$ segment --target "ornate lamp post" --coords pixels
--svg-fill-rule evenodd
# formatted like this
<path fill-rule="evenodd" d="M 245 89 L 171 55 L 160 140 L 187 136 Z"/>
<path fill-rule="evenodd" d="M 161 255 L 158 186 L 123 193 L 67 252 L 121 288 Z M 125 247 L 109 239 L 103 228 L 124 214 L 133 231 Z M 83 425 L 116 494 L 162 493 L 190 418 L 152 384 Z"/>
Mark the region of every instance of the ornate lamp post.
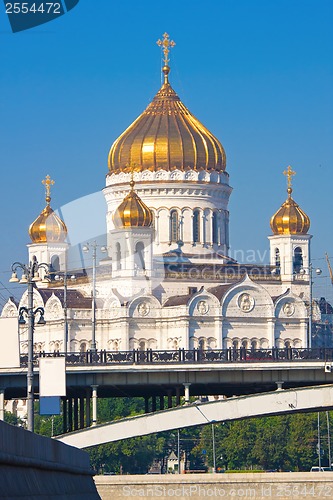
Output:
<path fill-rule="evenodd" d="M 34 432 L 34 385 L 33 362 L 33 338 L 35 321 L 35 317 L 39 314 L 39 319 L 37 324 L 45 325 L 44 310 L 41 306 L 34 309 L 33 293 L 34 283 L 39 281 L 48 282 L 47 275 L 50 267 L 44 263 L 38 264 L 38 263 L 35 257 L 32 262 L 28 265 L 23 264 L 19 262 L 15 262 L 12 266 L 12 276 L 9 282 L 23 284 L 27 284 L 28 290 L 28 307 L 20 307 L 19 312 L 19 324 L 22 325 L 26 323 L 24 316 L 26 316 L 28 321 L 28 359 L 27 382 L 27 429 L 32 432 Z M 41 267 L 46 273 L 43 280 L 40 277 L 38 271 Z M 23 273 L 20 279 L 17 276 L 17 269 L 21 269 Z"/>
<path fill-rule="evenodd" d="M 91 294 L 92 298 L 92 332 L 91 351 L 96 353 L 96 302 L 95 304 L 96 298 L 96 263 L 97 249 L 99 246 L 95 241 L 92 243 L 88 243 L 82 247 L 83 252 L 88 253 L 92 248 L 92 290 Z M 101 246 L 100 249 L 102 252 L 106 252 L 107 250 L 106 246 Z"/>
<path fill-rule="evenodd" d="M 64 291 L 64 347 L 65 354 L 66 356 L 69 351 L 70 353 L 70 341 L 68 329 L 68 325 L 67 304 L 67 287 L 68 281 L 67 270 L 66 270 L 62 273 L 57 273 L 54 278 L 57 281 L 63 281 Z M 71 275 L 69 280 L 74 281 L 75 279 L 75 275 Z"/>

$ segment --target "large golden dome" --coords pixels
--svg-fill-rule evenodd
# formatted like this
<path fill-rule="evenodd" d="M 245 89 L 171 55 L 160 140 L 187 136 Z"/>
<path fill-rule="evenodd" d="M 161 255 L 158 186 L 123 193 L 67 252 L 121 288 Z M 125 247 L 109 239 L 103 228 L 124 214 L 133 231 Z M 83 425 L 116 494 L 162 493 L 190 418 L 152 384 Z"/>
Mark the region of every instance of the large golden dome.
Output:
<path fill-rule="evenodd" d="M 291 196 L 292 191 L 291 182 L 291 177 L 296 174 L 294 173 L 289 165 L 288 170 L 284 172 L 288 177 L 288 186 L 287 190 L 288 196 L 287 200 L 283 203 L 279 210 L 273 215 L 270 221 L 270 225 L 272 230 L 275 235 L 279 235 L 283 234 L 290 235 L 300 235 L 307 234 L 310 227 L 310 219 L 294 200 Z"/>
<path fill-rule="evenodd" d="M 153 218 L 152 212 L 144 203 L 134 190 L 134 182 L 132 178 L 130 182 L 130 191 L 116 210 L 113 215 L 113 221 L 116 228 L 148 227 L 152 226 Z"/>
<path fill-rule="evenodd" d="M 67 228 L 65 224 L 54 212 L 50 205 L 51 198 L 50 195 L 50 186 L 55 182 L 51 180 L 49 175 L 47 175 L 45 180 L 42 181 L 46 188 L 46 206 L 40 214 L 30 226 L 29 229 L 29 234 L 33 243 L 51 243 L 49 242 L 57 243 L 64 242 L 67 235 Z"/>
<path fill-rule="evenodd" d="M 130 170 L 131 166 L 135 166 L 135 171 L 149 170 L 154 171 L 162 169 L 168 171 L 176 169 L 189 170 L 224 171 L 226 167 L 226 157 L 224 149 L 216 137 L 195 118 L 185 106 L 168 82 L 169 66 L 165 65 L 163 69 L 164 77 L 164 83 L 144 112 L 129 126 L 113 144 L 109 154 L 108 165 L 110 173 L 117 173 Z"/>

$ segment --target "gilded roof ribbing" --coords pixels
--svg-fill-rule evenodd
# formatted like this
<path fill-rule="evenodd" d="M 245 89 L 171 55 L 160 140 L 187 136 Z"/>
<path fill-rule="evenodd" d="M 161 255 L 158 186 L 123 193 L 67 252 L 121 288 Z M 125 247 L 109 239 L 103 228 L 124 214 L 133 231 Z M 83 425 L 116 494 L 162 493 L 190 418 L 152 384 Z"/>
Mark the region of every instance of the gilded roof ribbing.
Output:
<path fill-rule="evenodd" d="M 136 171 L 149 170 L 153 171 L 162 169 L 170 171 L 175 169 L 186 170 L 224 171 L 226 167 L 226 157 L 224 149 L 218 139 L 192 115 L 172 88 L 168 80 L 169 67 L 165 66 L 163 70 L 165 77 L 164 83 L 144 112 L 128 127 L 114 143 L 110 149 L 108 164 L 110 172 L 130 171 L 133 166 Z"/>
<path fill-rule="evenodd" d="M 291 196 L 292 189 L 288 187 L 288 197 L 277 212 L 272 217 L 270 223 L 271 228 L 274 234 L 285 234 L 298 235 L 307 234 L 310 227 L 310 219 L 294 200 Z"/>

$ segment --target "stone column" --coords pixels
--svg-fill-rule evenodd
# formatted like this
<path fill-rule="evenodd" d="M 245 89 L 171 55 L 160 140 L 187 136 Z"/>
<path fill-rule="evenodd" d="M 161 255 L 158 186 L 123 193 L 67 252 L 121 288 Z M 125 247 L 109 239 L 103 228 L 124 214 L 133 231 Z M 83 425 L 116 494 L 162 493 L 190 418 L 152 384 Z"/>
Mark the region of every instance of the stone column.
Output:
<path fill-rule="evenodd" d="M 78 398 L 76 397 L 74 397 L 74 402 L 73 406 L 74 414 L 74 430 L 78 430 Z"/>
<path fill-rule="evenodd" d="M 79 425 L 80 429 L 84 428 L 84 397 L 82 396 L 80 396 L 79 403 Z"/>
<path fill-rule="evenodd" d="M 275 344 L 275 323 L 274 318 L 269 318 L 267 321 L 267 336 L 269 343 L 269 347 L 276 347 Z"/>
<path fill-rule="evenodd" d="M 189 404 L 190 400 L 190 387 L 191 383 L 183 383 L 185 390 L 185 404 Z"/>
<path fill-rule="evenodd" d="M 145 405 L 145 413 L 149 413 L 150 409 L 149 411 L 149 397 L 147 396 L 144 397 Z"/>
<path fill-rule="evenodd" d="M 91 386 L 92 390 L 92 426 L 98 425 L 97 424 L 97 390 L 98 386 L 97 385 L 93 385 Z"/>
<path fill-rule="evenodd" d="M 179 406 L 180 404 L 180 388 L 178 385 L 176 388 L 176 406 Z"/>
<path fill-rule="evenodd" d="M 167 392 L 168 396 L 168 408 L 172 408 L 173 407 L 172 398 L 172 390 L 169 389 Z"/>
<path fill-rule="evenodd" d="M 67 402 L 67 400 L 65 396 L 63 399 L 63 433 L 66 433 L 68 430 L 68 423 L 67 419 L 68 415 Z"/>
<path fill-rule="evenodd" d="M 71 431 L 73 430 L 73 405 L 72 398 L 69 398 L 68 401 L 68 430 Z"/>
<path fill-rule="evenodd" d="M 214 327 L 215 325 L 214 331 L 215 329 L 216 345 L 216 349 L 223 349 L 223 320 L 221 316 L 219 316 L 221 310 L 219 307 L 218 314 L 219 315 L 216 315 L 215 323 Z"/>
<path fill-rule="evenodd" d="M 86 427 L 89 427 L 91 422 L 90 406 L 90 402 L 91 396 L 90 388 L 87 388 L 86 391 Z"/>
<path fill-rule="evenodd" d="M 5 391 L 4 389 L 0 389 L 0 420 L 3 421 L 4 421 L 5 411 L 4 404 L 5 398 L 4 399 Z"/>

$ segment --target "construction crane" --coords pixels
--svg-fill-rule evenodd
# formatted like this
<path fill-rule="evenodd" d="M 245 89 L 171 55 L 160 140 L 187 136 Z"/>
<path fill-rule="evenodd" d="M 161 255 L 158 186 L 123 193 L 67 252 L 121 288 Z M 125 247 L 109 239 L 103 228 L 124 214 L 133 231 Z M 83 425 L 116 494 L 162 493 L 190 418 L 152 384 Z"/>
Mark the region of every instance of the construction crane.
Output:
<path fill-rule="evenodd" d="M 333 286 L 333 273 L 332 268 L 330 263 L 329 258 L 327 253 L 325 253 L 327 263 L 329 271 L 330 277 L 330 279 Z"/>

